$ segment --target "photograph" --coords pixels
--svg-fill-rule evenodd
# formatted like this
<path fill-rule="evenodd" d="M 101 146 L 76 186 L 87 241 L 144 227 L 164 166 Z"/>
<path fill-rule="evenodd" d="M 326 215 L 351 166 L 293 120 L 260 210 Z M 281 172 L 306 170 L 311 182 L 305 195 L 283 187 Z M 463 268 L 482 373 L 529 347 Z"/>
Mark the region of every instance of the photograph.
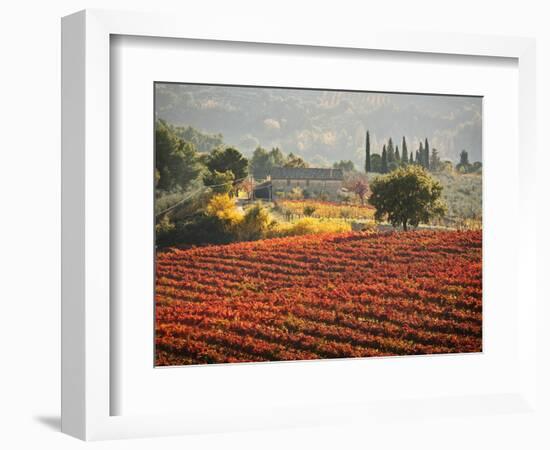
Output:
<path fill-rule="evenodd" d="M 158 81 L 154 83 L 154 172 L 146 182 L 154 183 L 155 232 L 154 367 L 424 355 L 482 353 L 482 206 L 483 154 L 482 134 L 483 96 L 385 92 L 264 86 L 219 85 Z"/>

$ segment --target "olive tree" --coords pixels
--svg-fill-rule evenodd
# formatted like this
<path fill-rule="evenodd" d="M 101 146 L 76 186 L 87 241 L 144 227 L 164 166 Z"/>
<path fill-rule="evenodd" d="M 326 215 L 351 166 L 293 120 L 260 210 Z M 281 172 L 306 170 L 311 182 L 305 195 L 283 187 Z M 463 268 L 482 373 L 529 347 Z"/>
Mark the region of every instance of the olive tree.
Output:
<path fill-rule="evenodd" d="M 441 197 L 443 187 L 440 182 L 432 178 L 425 169 L 418 165 L 410 165 L 405 167 L 401 167 L 386 175 L 378 177 L 370 183 L 371 194 L 368 201 L 376 208 L 375 219 L 379 221 L 386 219 L 394 226 L 402 226 L 406 232 L 409 225 L 416 226 L 420 223 L 427 223 L 430 219 L 443 216 L 446 211 L 446 207 Z"/>

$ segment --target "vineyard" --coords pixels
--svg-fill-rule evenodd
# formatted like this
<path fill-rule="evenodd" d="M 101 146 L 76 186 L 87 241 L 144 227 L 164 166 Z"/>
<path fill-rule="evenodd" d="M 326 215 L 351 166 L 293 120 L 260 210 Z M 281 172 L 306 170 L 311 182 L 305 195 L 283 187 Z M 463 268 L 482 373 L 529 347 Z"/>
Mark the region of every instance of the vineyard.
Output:
<path fill-rule="evenodd" d="M 156 364 L 161 366 L 232 362 L 270 361 L 468 352 L 480 352 L 482 348 L 482 280 L 481 231 L 416 231 L 404 233 L 376 233 L 354 232 L 300 236 L 186 249 L 168 249 L 157 254 L 156 280 Z"/>
<path fill-rule="evenodd" d="M 316 200 L 278 200 L 277 205 L 284 214 L 288 214 L 300 216 L 307 215 L 317 218 L 327 218 L 348 219 L 365 220 L 363 219 L 373 220 L 375 211 L 373 207 L 369 205 L 348 205 L 340 203 Z"/>

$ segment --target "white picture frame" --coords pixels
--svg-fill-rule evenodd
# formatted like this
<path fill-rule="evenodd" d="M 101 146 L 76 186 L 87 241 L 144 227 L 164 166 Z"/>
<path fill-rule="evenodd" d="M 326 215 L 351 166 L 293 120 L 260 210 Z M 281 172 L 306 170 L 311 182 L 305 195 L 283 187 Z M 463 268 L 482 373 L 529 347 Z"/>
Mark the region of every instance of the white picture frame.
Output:
<path fill-rule="evenodd" d="M 334 405 L 327 409 L 314 405 L 304 405 L 303 409 L 281 408 L 261 414 L 241 412 L 233 415 L 226 405 L 219 405 L 219 413 L 189 414 L 112 415 L 111 398 L 114 388 L 110 374 L 111 358 L 111 335 L 115 326 L 110 319 L 111 280 L 110 275 L 111 239 L 110 186 L 116 174 L 110 170 L 110 57 L 110 38 L 114 35 L 293 45 L 342 49 L 364 49 L 386 51 L 512 58 L 518 61 L 519 85 L 518 112 L 519 148 L 536 147 L 535 118 L 535 44 L 533 39 L 442 34 L 388 33 L 373 30 L 359 35 L 351 31 L 330 36 L 313 25 L 306 30 L 259 29 L 252 24 L 236 28 L 229 24 L 210 29 L 197 21 L 187 21 L 183 28 L 179 19 L 168 15 L 88 10 L 65 17 L 62 22 L 62 296 L 62 431 L 84 440 L 156 436 L 215 431 L 231 431 L 274 427 L 361 421 L 366 418 L 387 417 L 391 407 L 383 402 Z M 520 413 L 532 413 L 540 408 L 536 403 L 536 272 L 535 267 L 536 235 L 529 230 L 535 229 L 534 158 L 519 158 L 519 183 L 514 188 L 522 200 L 518 207 L 522 218 L 518 249 L 518 282 L 522 290 L 517 323 L 520 366 L 516 391 L 475 399 L 478 406 L 472 409 L 466 399 L 448 398 L 426 399 L 407 404 L 408 417 L 427 407 L 439 409 L 442 415 L 493 414 L 505 409 Z"/>

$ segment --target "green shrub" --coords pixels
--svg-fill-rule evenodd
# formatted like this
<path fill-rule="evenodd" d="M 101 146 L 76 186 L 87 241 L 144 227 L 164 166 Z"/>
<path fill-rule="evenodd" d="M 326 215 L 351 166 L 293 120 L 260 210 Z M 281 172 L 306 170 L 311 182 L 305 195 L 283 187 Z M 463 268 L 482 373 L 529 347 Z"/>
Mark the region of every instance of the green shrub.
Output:
<path fill-rule="evenodd" d="M 173 238 L 174 233 L 176 229 L 175 225 L 170 219 L 167 215 L 163 215 L 157 222 L 155 228 L 156 234 L 156 238 L 157 242 L 170 242 Z"/>

